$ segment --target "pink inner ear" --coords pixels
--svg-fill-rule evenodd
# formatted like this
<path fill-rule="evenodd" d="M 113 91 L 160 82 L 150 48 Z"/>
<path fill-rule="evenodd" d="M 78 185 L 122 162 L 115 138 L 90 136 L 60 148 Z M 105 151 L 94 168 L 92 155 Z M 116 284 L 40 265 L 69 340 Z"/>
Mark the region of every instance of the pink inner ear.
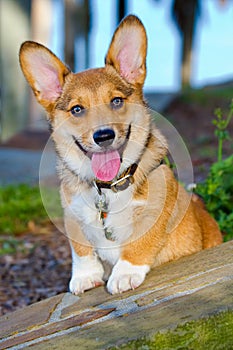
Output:
<path fill-rule="evenodd" d="M 123 40 L 123 44 L 120 48 L 117 56 L 117 60 L 119 63 L 121 76 L 123 77 L 130 82 L 135 82 L 139 77 L 141 73 L 140 68 L 142 64 L 142 59 L 140 49 L 141 45 L 140 40 L 136 41 L 134 36 L 132 38 L 132 33 L 128 34 L 126 33 Z"/>
<path fill-rule="evenodd" d="M 122 77 L 123 77 L 130 82 L 134 82 L 140 75 L 140 57 L 131 56 L 128 51 L 128 48 L 124 47 L 120 52 L 117 57 L 117 59 L 120 65 L 120 73 Z"/>
<path fill-rule="evenodd" d="M 41 89 L 41 94 L 43 99 L 54 101 L 61 95 L 62 91 L 62 87 L 59 81 L 58 74 L 58 73 L 55 68 L 54 68 L 50 66 L 44 66 L 42 70 L 41 71 L 40 82 L 39 82 Z"/>
<path fill-rule="evenodd" d="M 59 80 L 59 73 L 57 67 L 53 66 L 46 57 L 40 56 L 35 56 L 33 60 L 32 70 L 34 78 L 35 78 L 35 86 L 38 91 L 40 91 L 40 97 L 47 100 L 52 102 L 54 101 L 61 95 L 62 91 L 62 87 Z"/>

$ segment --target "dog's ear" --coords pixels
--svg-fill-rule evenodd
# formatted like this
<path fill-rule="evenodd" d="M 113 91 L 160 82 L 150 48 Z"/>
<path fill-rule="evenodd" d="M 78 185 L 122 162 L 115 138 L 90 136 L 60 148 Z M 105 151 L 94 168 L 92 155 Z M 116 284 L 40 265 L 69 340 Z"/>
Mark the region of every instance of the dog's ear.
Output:
<path fill-rule="evenodd" d="M 106 65 L 112 65 L 125 80 L 134 85 L 142 86 L 144 82 L 146 75 L 146 65 L 147 43 L 147 38 L 145 29 L 141 21 L 137 17 L 133 15 L 129 15 L 122 21 L 116 30 L 114 34 L 107 54 L 105 59 Z"/>
<path fill-rule="evenodd" d="M 21 68 L 38 101 L 48 112 L 52 109 L 54 103 L 61 94 L 65 79 L 65 78 L 70 72 L 67 66 L 60 61 L 51 51 L 42 45 L 31 41 L 27 41 L 22 44 L 20 49 L 19 56 Z"/>

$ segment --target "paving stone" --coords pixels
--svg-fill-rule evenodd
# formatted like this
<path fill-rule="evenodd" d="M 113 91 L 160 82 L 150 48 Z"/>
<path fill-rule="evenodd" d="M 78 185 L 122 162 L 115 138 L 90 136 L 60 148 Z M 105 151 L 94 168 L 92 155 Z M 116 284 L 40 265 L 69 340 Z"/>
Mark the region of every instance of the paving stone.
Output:
<path fill-rule="evenodd" d="M 233 294 L 232 296 L 233 285 L 232 280 L 216 285 L 210 286 L 199 291 L 191 295 L 186 295 L 175 299 L 171 301 L 165 300 L 164 302 L 146 310 L 125 316 L 116 318 L 84 328 L 80 330 L 61 336 L 47 340 L 40 344 L 31 345 L 32 350 L 58 350 L 62 349 L 77 350 L 75 349 L 90 350 L 107 349 L 112 346 L 119 346 L 122 344 L 127 344 L 130 340 L 140 339 L 144 337 L 150 338 L 159 332 L 173 329 L 178 325 L 202 318 L 207 318 L 212 315 L 218 314 L 232 308 Z"/>
<path fill-rule="evenodd" d="M 143 292 L 155 287 L 158 289 L 166 287 L 169 288 L 178 281 L 185 280 L 188 278 L 193 278 L 197 273 L 204 273 L 209 270 L 217 268 L 222 264 L 222 252 L 218 257 L 218 252 L 224 250 L 224 260 L 226 265 L 232 260 L 233 246 L 233 242 L 229 242 L 213 249 L 209 249 L 193 255 L 192 256 L 184 257 L 176 261 L 165 264 L 156 268 L 149 273 L 146 279 L 146 282 L 134 291 L 135 294 Z M 80 310 L 89 306 L 89 305 L 96 306 L 100 305 L 104 302 L 112 300 L 111 295 L 107 292 L 105 287 L 100 287 L 86 292 L 79 297 L 77 297 L 77 302 L 74 301 L 73 303 L 62 310 L 61 317 L 62 319 L 72 314 L 78 314 Z M 116 295 L 114 300 L 120 300 L 132 294 L 130 290 L 122 295 Z M 182 263 L 182 269 L 178 268 Z"/>
<path fill-rule="evenodd" d="M 175 283 L 180 282 L 198 274 L 204 273 L 228 264 L 233 262 L 233 240 L 211 249 L 204 250 L 193 255 L 184 257 L 176 261 L 171 262 L 160 266 L 156 268 L 153 272 L 148 274 L 147 278 L 147 282 L 145 286 L 140 286 L 145 290 L 149 290 L 155 286 L 158 288 L 165 286 L 173 285 Z"/>
<path fill-rule="evenodd" d="M 21 344 L 36 339 L 50 335 L 55 333 L 61 331 L 74 327 L 80 326 L 86 323 L 90 322 L 99 318 L 105 316 L 115 310 L 112 308 L 102 310 L 98 310 L 85 312 L 80 315 L 72 317 L 62 321 L 48 324 L 46 326 L 30 332 L 30 331 L 24 334 L 17 337 L 11 338 L 0 344 L 0 350 Z"/>
<path fill-rule="evenodd" d="M 193 276 L 189 276 L 186 280 L 182 280 L 179 282 L 168 288 L 156 288 L 155 291 L 140 298 L 135 301 L 138 306 L 144 306 L 152 303 L 156 301 L 159 303 L 159 301 L 168 298 L 168 299 L 177 295 L 190 294 L 196 290 L 205 288 L 212 285 L 226 281 L 228 279 L 233 279 L 233 262 L 232 264 L 228 264 L 206 272 L 203 272 Z"/>
<path fill-rule="evenodd" d="M 156 268 L 149 273 L 146 279 L 146 282 L 134 291 L 134 294 L 136 294 L 148 291 L 156 287 L 158 290 L 162 288 L 169 291 L 171 287 L 179 281 L 179 282 L 193 279 L 197 274 L 205 273 L 210 270 L 210 271 L 219 267 L 224 264 L 222 260 L 222 250 L 224 250 L 224 259 L 225 265 L 233 261 L 233 242 L 229 242 L 213 249 L 205 250 L 191 256 L 185 257 L 176 261 L 165 264 Z M 104 287 L 100 287 L 93 290 L 86 292 L 79 297 L 77 297 L 77 301 L 62 310 L 61 317 L 64 318 L 72 314 L 78 314 L 81 310 L 90 306 L 98 306 L 105 302 L 113 300 L 111 296 Z M 133 294 L 130 290 L 122 295 L 116 295 L 114 299 L 117 300 L 122 300 Z M 182 269 L 179 267 L 182 263 Z"/>
<path fill-rule="evenodd" d="M 21 332 L 46 323 L 49 319 L 52 313 L 56 307 L 61 301 L 65 293 L 58 295 L 47 299 L 11 313 L 5 315 L 0 318 L 0 339 L 7 336 Z"/>
<path fill-rule="evenodd" d="M 99 287 L 92 290 L 86 292 L 79 296 L 76 296 L 77 301 L 66 307 L 61 311 L 61 318 L 65 318 L 70 316 L 71 315 L 78 314 L 84 309 L 90 307 L 90 305 L 93 307 L 97 307 L 103 303 L 109 301 L 111 301 L 113 297 L 106 291 L 105 287 Z M 124 296 L 115 296 L 114 300 L 118 300 L 125 297 Z"/>

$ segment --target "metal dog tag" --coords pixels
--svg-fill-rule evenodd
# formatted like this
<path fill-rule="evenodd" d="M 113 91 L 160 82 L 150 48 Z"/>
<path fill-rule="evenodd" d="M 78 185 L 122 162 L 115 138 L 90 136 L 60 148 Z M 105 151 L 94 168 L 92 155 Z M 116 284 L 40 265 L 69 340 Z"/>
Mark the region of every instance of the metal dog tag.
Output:
<path fill-rule="evenodd" d="M 98 210 L 100 214 L 103 212 L 108 212 L 108 204 L 106 200 L 106 197 L 104 193 L 100 194 L 98 194 L 95 199 L 95 206 Z"/>
<path fill-rule="evenodd" d="M 106 227 L 104 229 L 106 239 L 113 241 L 115 241 L 115 237 L 114 239 L 112 230 Z"/>
<path fill-rule="evenodd" d="M 106 226 L 105 222 L 108 215 L 108 205 L 105 194 L 103 193 L 99 194 L 98 194 L 95 199 L 95 207 L 97 208 L 99 216 L 99 220 L 100 220 L 103 226 L 106 239 L 113 241 L 115 240 L 113 237 L 113 233 L 111 229 Z"/>

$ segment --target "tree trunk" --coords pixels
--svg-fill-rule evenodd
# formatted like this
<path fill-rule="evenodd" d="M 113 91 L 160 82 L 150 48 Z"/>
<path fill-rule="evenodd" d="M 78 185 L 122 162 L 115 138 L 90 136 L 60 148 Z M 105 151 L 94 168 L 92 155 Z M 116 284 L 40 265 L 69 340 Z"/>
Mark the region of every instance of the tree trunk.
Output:
<path fill-rule="evenodd" d="M 126 16 L 127 10 L 127 1 L 125 0 L 118 0 L 117 3 L 117 23 L 118 23 Z"/>
<path fill-rule="evenodd" d="M 68 65 L 74 72 L 75 68 L 79 71 L 87 68 L 89 63 L 88 60 L 89 55 L 88 52 L 88 42 L 90 25 L 89 0 L 64 0 L 65 8 L 65 61 Z"/>
<path fill-rule="evenodd" d="M 188 18 L 185 29 L 183 34 L 182 45 L 182 51 L 181 72 L 181 78 L 182 88 L 188 87 L 190 86 L 190 82 L 192 69 L 192 54 L 193 48 L 194 28 L 195 24 L 194 13 L 192 13 Z"/>
<path fill-rule="evenodd" d="M 189 87 L 190 85 L 192 58 L 193 41 L 195 32 L 195 28 L 197 17 L 199 13 L 199 0 L 174 0 L 172 9 L 172 13 L 175 21 L 179 29 L 181 36 L 182 41 L 181 66 L 181 76 L 182 88 Z"/>

